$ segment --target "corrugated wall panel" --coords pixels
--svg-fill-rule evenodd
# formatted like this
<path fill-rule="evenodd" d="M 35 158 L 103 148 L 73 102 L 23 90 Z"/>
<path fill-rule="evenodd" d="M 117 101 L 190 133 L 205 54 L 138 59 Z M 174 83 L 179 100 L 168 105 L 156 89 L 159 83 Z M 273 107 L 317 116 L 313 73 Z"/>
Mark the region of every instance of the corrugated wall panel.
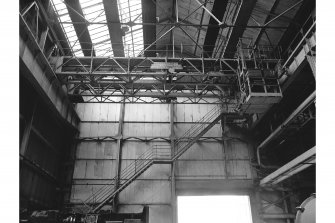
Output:
<path fill-rule="evenodd" d="M 76 160 L 74 170 L 73 177 L 74 179 L 79 178 L 85 178 L 86 176 L 86 161 L 80 160 Z"/>
<path fill-rule="evenodd" d="M 174 130 L 176 137 L 180 137 L 183 136 L 186 131 L 189 131 L 187 130 L 194 127 L 195 128 L 201 127 L 200 126 L 200 124 L 195 124 L 197 125 L 185 123 L 181 124 L 182 123 L 177 123 L 175 124 L 174 125 Z M 202 137 L 221 137 L 222 135 L 222 133 L 221 124 L 216 124 Z"/>
<path fill-rule="evenodd" d="M 123 136 L 126 137 L 169 137 L 170 135 L 170 124 L 156 123 L 124 123 L 123 132 Z"/>
<path fill-rule="evenodd" d="M 203 160 L 222 159 L 224 158 L 224 154 L 222 146 L 222 143 L 218 142 L 203 142 L 199 143 L 196 143 L 178 159 L 183 160 L 192 159 Z"/>
<path fill-rule="evenodd" d="M 109 179 L 113 178 L 116 170 L 116 165 L 115 161 L 109 160 L 77 160 L 75 163 L 75 168 L 73 176 L 74 179 Z"/>
<path fill-rule="evenodd" d="M 118 131 L 118 123 L 81 123 L 80 126 L 80 137 L 97 137 L 112 136 L 116 136 Z"/>
<path fill-rule="evenodd" d="M 78 143 L 77 148 L 76 158 L 83 159 L 96 159 L 94 158 L 101 159 L 116 159 L 117 153 L 117 143 L 115 142 L 108 142 L 104 141 L 106 142 L 84 142 Z"/>
<path fill-rule="evenodd" d="M 163 205 L 156 205 L 154 206 L 150 206 L 149 209 L 149 215 L 150 223 L 172 223 L 172 210 L 171 206 Z"/>
<path fill-rule="evenodd" d="M 154 143 L 148 143 L 136 141 L 128 141 L 124 142 L 122 150 L 122 159 L 135 159 L 139 157 L 142 154 L 151 148 L 151 145 Z"/>
<path fill-rule="evenodd" d="M 73 185 L 72 188 L 71 202 L 76 203 L 80 203 L 84 200 L 86 199 L 104 186 L 105 185 Z"/>
<path fill-rule="evenodd" d="M 172 223 L 172 209 L 170 205 L 162 205 L 156 204 L 154 205 L 147 205 L 149 208 L 149 222 L 152 223 Z M 144 206 L 140 205 L 139 205 L 119 204 L 119 212 L 122 213 L 139 213 L 143 211 L 143 207 Z"/>
<path fill-rule="evenodd" d="M 212 109 L 216 106 L 215 105 L 203 104 L 176 104 L 174 109 L 175 115 L 175 122 L 196 122 L 204 116 Z"/>
<path fill-rule="evenodd" d="M 204 176 L 208 177 L 212 177 L 214 178 L 220 176 L 220 177 L 224 177 L 225 169 L 224 161 L 216 161 L 213 160 L 209 161 L 177 161 L 176 164 L 176 176 L 189 177 L 195 178 L 200 177 L 204 177 Z"/>
<path fill-rule="evenodd" d="M 78 103 L 76 106 L 76 111 L 80 117 L 81 121 L 118 121 L 119 119 L 120 104 L 113 104 L 105 103 L 107 104 L 99 103 Z"/>
<path fill-rule="evenodd" d="M 119 213 L 141 213 L 143 210 L 143 205 L 131 205 L 119 204 Z"/>
<path fill-rule="evenodd" d="M 119 194 L 119 202 L 122 203 L 146 204 L 157 203 L 169 203 L 171 200 L 171 191 L 170 182 L 166 180 L 157 180 L 153 181 L 141 180 L 137 180 L 132 183 L 125 189 Z"/>
<path fill-rule="evenodd" d="M 252 149 L 249 144 L 248 144 L 245 142 L 243 142 L 235 140 L 227 140 L 227 158 L 230 159 L 249 159 L 250 157 L 250 152 L 248 151 L 252 151 Z"/>
<path fill-rule="evenodd" d="M 125 107 L 125 117 L 124 121 L 129 122 L 143 121 L 148 122 L 169 122 L 169 105 L 167 104 L 126 104 Z"/>
<path fill-rule="evenodd" d="M 252 177 L 250 162 L 249 161 L 241 160 L 228 160 L 227 163 L 227 171 L 230 177 L 236 178 L 247 179 L 251 179 Z"/>
<path fill-rule="evenodd" d="M 137 179 L 150 179 L 148 180 L 155 179 L 161 179 L 159 180 L 169 179 L 170 175 L 171 169 L 170 165 L 166 164 L 155 164 L 152 166 L 139 176 Z M 135 162 L 132 160 L 122 160 L 121 168 L 123 169 Z M 133 174 L 135 170 L 135 167 L 130 170 L 129 171 Z M 125 175 L 121 175 L 121 178 L 124 179 L 125 177 Z"/>
<path fill-rule="evenodd" d="M 125 141 L 122 148 L 122 159 L 135 159 L 137 158 L 144 153 L 152 148 L 153 145 L 160 145 L 165 147 L 169 147 L 170 144 L 166 142 L 151 142 L 145 143 L 147 142 L 131 141 Z"/>

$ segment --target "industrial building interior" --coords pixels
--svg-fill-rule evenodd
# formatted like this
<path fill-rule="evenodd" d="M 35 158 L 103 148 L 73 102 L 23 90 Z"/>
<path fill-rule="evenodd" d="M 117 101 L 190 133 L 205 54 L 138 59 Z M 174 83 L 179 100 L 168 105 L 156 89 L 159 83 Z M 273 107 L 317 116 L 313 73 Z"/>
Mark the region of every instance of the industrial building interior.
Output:
<path fill-rule="evenodd" d="M 19 0 L 19 217 L 21 222 L 165 223 L 207 222 L 272 223 L 315 223 L 316 180 L 316 65 L 316 15 L 315 0 Z M 204 212 L 206 206 L 216 206 L 218 211 Z M 206 202 L 205 198 L 218 199 L 217 203 Z"/>

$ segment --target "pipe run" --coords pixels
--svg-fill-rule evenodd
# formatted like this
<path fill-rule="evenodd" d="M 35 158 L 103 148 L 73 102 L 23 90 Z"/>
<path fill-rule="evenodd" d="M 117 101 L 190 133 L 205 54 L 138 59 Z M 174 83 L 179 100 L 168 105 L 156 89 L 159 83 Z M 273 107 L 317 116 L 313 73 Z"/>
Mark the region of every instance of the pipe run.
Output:
<path fill-rule="evenodd" d="M 314 101 L 315 101 L 316 96 L 316 92 L 315 91 L 305 99 L 291 114 L 282 124 L 265 139 L 257 148 L 257 161 L 259 166 L 263 168 L 267 168 L 276 169 L 278 168 L 278 166 L 274 166 L 266 165 L 262 164 L 260 154 L 260 150 L 262 149 L 276 136 L 284 129 L 285 129 L 292 120 L 301 112 Z"/>
<path fill-rule="evenodd" d="M 284 213 L 279 213 L 277 214 L 260 214 L 260 217 L 263 219 L 294 219 L 295 217 L 295 215 L 294 214 Z"/>

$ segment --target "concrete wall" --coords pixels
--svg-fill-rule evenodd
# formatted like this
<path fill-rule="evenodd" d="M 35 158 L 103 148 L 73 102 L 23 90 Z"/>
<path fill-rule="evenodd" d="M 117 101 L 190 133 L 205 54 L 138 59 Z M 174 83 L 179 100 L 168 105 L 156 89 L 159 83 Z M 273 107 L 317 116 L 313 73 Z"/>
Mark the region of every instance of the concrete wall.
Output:
<path fill-rule="evenodd" d="M 116 175 L 118 167 L 118 155 L 120 150 L 122 158 L 120 164 L 121 170 L 153 145 L 160 144 L 168 145 L 171 138 L 178 138 L 197 121 L 213 108 L 213 105 L 181 104 L 125 104 L 124 115 L 122 117 L 122 106 L 118 104 L 109 104 L 85 103 L 76 105 L 76 110 L 81 120 L 80 129 L 80 144 L 78 142 L 72 190 L 72 202 L 78 202 L 78 199 L 85 199 L 103 185 L 109 182 Z M 173 214 L 175 210 L 175 196 L 179 194 L 203 194 L 208 193 L 220 194 L 238 190 L 247 193 L 252 186 L 252 180 L 255 174 L 250 164 L 252 147 L 245 135 L 240 129 L 227 126 L 223 130 L 219 122 L 177 160 L 173 170 L 171 164 L 156 164 L 151 167 L 119 194 L 118 201 L 118 209 L 120 213 L 141 212 L 144 204 L 149 206 L 149 222 L 160 222 L 164 223 L 173 222 Z M 107 139 L 97 143 L 96 138 Z M 122 141 L 120 148 L 118 146 L 118 140 Z M 122 134 L 118 131 L 122 124 Z"/>
<path fill-rule="evenodd" d="M 66 185 L 71 184 L 73 165 L 64 165 L 65 161 L 69 164 L 74 151 L 73 140 L 75 131 L 54 116 L 49 107 L 35 89 L 24 77 L 20 76 L 20 146 L 20 208 L 29 210 L 44 209 L 53 209 L 60 208 L 63 203 L 63 197 L 67 195 L 67 190 Z"/>

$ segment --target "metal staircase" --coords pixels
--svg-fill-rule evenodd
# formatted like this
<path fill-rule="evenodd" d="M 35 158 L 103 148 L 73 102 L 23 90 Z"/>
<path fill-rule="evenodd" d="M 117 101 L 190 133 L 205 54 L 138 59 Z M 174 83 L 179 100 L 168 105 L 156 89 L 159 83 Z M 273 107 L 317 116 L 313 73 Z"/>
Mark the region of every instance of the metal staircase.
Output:
<path fill-rule="evenodd" d="M 108 184 L 101 188 L 81 203 L 83 205 L 75 212 L 80 212 L 83 214 L 92 214 L 96 213 L 106 204 L 111 202 L 115 197 L 119 193 L 135 180 L 152 165 L 156 163 L 171 163 L 180 157 L 184 153 L 211 128 L 220 120 L 222 111 L 221 106 L 217 105 L 202 118 L 195 123 L 189 130 L 185 132 L 183 136 L 174 141 L 174 151 L 172 151 L 170 146 L 164 145 L 155 145 L 135 159 L 132 163 L 120 171 L 120 180 L 115 177 L 112 179 L 112 183 Z"/>

